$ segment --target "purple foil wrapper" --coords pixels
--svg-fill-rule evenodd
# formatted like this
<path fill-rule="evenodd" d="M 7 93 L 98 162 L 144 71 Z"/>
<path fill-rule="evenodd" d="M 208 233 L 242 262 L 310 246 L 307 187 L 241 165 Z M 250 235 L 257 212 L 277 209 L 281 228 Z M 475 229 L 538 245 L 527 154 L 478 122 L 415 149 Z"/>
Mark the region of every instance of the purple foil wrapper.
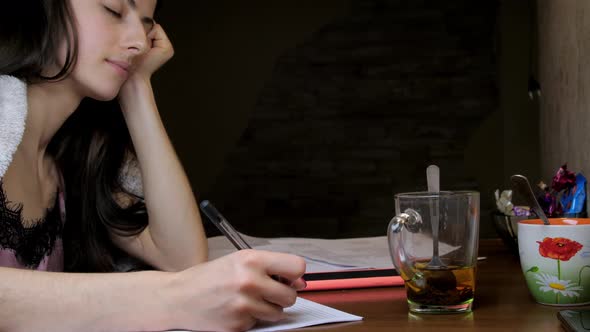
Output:
<path fill-rule="evenodd" d="M 514 216 L 529 216 L 531 215 L 530 208 L 526 206 L 514 206 L 513 209 Z"/>
<path fill-rule="evenodd" d="M 557 192 L 561 192 L 563 190 L 572 188 L 576 183 L 576 177 L 575 173 L 567 170 L 567 163 L 560 167 L 556 174 L 553 178 L 551 188 Z"/>

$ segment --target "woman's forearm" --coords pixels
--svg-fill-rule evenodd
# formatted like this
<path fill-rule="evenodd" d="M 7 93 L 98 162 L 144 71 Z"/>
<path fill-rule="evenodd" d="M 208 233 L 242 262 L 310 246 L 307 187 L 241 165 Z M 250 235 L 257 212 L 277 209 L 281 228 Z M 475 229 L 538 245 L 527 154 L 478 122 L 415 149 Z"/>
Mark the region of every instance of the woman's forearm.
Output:
<path fill-rule="evenodd" d="M 87 274 L 45 272 L 6 268 L 0 268 L 0 331 L 58 331 L 62 332 L 73 331 L 115 331 L 164 330 L 170 327 L 171 315 L 166 314 L 166 308 L 170 300 L 166 286 L 169 273 L 163 272 L 149 271 L 129 273 Z"/>
<path fill-rule="evenodd" d="M 160 268 L 175 270 L 182 269 L 207 260 L 207 243 L 196 201 L 187 177 L 165 130 L 156 106 L 151 86 L 149 81 L 138 81 L 127 87 L 127 93 L 136 97 L 120 98 L 122 108 L 134 145 L 141 170 L 145 198 L 149 219 L 149 233 L 158 252 Z"/>

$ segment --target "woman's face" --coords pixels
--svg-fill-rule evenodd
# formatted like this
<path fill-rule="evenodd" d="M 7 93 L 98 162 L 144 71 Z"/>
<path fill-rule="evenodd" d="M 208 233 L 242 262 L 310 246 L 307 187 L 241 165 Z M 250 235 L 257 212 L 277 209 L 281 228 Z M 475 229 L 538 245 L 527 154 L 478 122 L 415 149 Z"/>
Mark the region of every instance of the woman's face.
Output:
<path fill-rule="evenodd" d="M 82 95 L 100 100 L 110 100 L 116 97 L 120 88 L 129 75 L 135 60 L 149 50 L 151 42 L 146 38 L 154 23 L 153 16 L 157 0 L 69 0 L 75 18 L 77 22 L 78 42 L 78 57 L 69 79 L 73 80 L 76 87 Z"/>

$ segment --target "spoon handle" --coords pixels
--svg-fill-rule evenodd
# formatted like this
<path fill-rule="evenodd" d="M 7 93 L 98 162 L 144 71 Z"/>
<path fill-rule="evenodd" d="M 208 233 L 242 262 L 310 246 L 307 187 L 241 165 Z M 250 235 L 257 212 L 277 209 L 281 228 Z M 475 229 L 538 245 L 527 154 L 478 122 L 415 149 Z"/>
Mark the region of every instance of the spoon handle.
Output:
<path fill-rule="evenodd" d="M 433 240 L 433 257 L 429 265 L 441 266 L 443 265 L 439 257 L 439 222 L 440 218 L 439 213 L 439 200 L 437 196 L 433 201 L 430 202 L 430 212 Z M 427 175 L 427 183 L 428 191 L 434 193 L 440 193 L 440 170 L 438 166 L 434 165 L 428 166 L 426 171 Z"/>
<path fill-rule="evenodd" d="M 541 208 L 537 200 L 534 196 L 533 192 L 528 180 L 524 175 L 512 175 L 511 179 L 513 186 L 517 192 L 521 194 L 529 204 L 533 210 L 542 221 L 546 225 L 550 225 L 549 221 L 547 217 Z"/>
<path fill-rule="evenodd" d="M 438 166 L 434 165 L 429 165 L 431 166 L 428 166 L 426 171 L 427 175 L 427 183 L 428 191 L 431 192 L 439 192 L 440 190 L 440 170 Z"/>

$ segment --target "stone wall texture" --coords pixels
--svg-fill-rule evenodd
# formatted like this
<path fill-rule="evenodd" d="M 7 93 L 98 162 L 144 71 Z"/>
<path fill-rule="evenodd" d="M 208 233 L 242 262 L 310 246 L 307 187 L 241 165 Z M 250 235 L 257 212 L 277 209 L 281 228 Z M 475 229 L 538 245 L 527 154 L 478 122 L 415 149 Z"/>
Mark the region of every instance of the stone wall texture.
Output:
<path fill-rule="evenodd" d="M 393 195 L 398 192 L 426 190 L 425 169 L 432 162 L 441 168 L 441 188 L 446 189 L 477 189 L 477 182 L 465 167 L 464 152 L 471 134 L 497 106 L 496 67 L 494 56 L 494 34 L 497 6 L 496 1 L 480 0 L 476 6 L 472 1 L 401 1 L 355 0 L 349 17 L 327 24 L 305 42 L 287 51 L 276 62 L 273 74 L 260 95 L 247 127 L 233 152 L 229 155 L 209 197 L 240 231 L 257 236 L 299 236 L 333 238 L 383 235 L 393 212 Z"/>

